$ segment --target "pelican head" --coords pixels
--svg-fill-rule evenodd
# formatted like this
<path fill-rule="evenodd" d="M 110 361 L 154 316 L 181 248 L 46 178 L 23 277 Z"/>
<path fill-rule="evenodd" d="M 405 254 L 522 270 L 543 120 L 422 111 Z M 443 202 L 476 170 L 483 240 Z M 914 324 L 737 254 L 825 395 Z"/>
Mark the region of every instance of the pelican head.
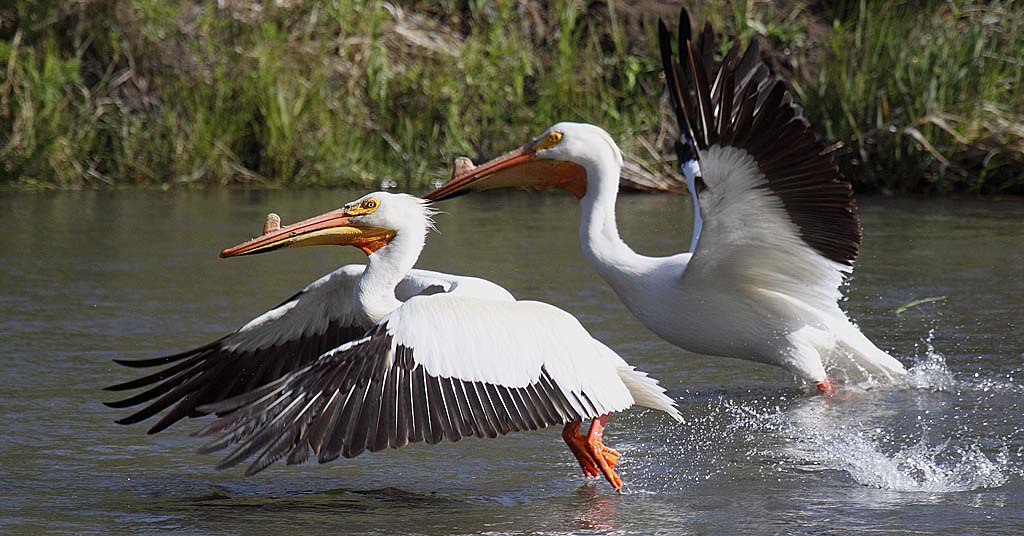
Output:
<path fill-rule="evenodd" d="M 422 238 L 432 226 L 433 211 L 425 200 L 406 194 L 397 194 L 385 192 L 374 192 L 349 203 L 338 209 L 286 226 L 223 251 L 219 255 L 223 258 L 262 253 L 284 248 L 320 245 L 350 245 L 360 249 L 369 255 L 388 245 L 398 234 L 417 234 Z"/>
<path fill-rule="evenodd" d="M 446 184 L 424 196 L 433 201 L 450 198 L 474 190 L 518 187 L 547 188 L 560 187 L 581 199 L 588 192 L 588 181 L 593 179 L 587 171 L 610 166 L 621 168 L 623 162 L 620 150 L 606 131 L 594 125 L 582 123 L 562 122 L 552 126 L 524 146 L 456 175 Z"/>

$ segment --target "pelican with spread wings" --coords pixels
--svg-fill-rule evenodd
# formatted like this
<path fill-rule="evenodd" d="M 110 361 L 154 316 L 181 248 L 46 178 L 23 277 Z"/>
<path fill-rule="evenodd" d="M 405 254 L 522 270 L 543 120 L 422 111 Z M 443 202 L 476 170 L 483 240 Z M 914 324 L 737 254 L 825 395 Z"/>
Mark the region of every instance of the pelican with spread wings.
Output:
<path fill-rule="evenodd" d="M 117 391 L 148 387 L 142 393 L 108 405 L 118 408 L 147 404 L 118 423 L 133 424 L 171 408 L 149 431 L 155 433 L 181 419 L 215 413 L 219 417 L 198 433 L 216 438 L 201 450 L 208 452 L 234 447 L 218 466 L 224 468 L 253 457 L 248 473 L 256 473 L 283 457 L 292 465 L 314 457 L 320 462 L 421 442 L 431 444 L 474 436 L 484 438 L 562 424 L 565 440 L 587 476 L 604 476 L 618 491 L 622 483 L 614 469 L 620 453 L 603 445 L 602 434 L 609 415 L 636 404 L 660 410 L 681 421 L 674 403 L 654 379 L 628 365 L 619 355 L 592 337 L 569 313 L 544 303 L 516 300 L 504 288 L 484 280 L 413 269 L 432 225 L 427 202 L 410 195 L 377 192 L 335 210 L 276 230 L 222 252 L 222 258 L 255 254 L 291 247 L 334 244 L 356 246 L 368 255 L 367 265 L 347 265 L 316 281 L 285 302 L 223 338 L 190 351 L 163 358 L 118 362 L 131 367 L 164 367 L 156 373 L 108 388 Z M 586 436 L 579 432 L 583 421 L 591 422 Z"/>
<path fill-rule="evenodd" d="M 690 251 L 666 257 L 637 255 L 620 237 L 614 220 L 622 157 L 619 147 L 605 130 L 591 124 L 557 123 L 522 147 L 476 167 L 465 165 L 449 182 L 425 196 L 435 201 L 476 190 L 509 187 L 559 187 L 577 196 L 581 203 L 580 243 L 586 257 L 634 315 L 658 336 L 684 349 L 701 354 L 751 360 L 781 366 L 829 395 L 834 391 L 831 375 L 850 380 L 890 381 L 906 375 L 903 365 L 867 339 L 838 306 L 843 278 L 851 272 L 862 236 L 850 185 L 840 178 L 832 157 L 812 131 L 783 83 L 770 77 L 754 42 L 742 54 L 735 44 L 723 58 L 715 60 L 716 38 L 709 24 L 694 41 L 685 9 L 679 22 L 678 62 L 674 56 L 671 32 L 661 23 L 660 42 L 668 88 L 681 132 L 677 147 L 680 166 L 693 200 L 695 218 Z"/>

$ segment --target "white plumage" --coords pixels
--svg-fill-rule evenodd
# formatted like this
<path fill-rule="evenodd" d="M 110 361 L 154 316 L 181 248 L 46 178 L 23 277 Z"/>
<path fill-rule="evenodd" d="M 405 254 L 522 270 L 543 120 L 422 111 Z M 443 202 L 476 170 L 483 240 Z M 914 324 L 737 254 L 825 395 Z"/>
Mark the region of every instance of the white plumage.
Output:
<path fill-rule="evenodd" d="M 533 301 L 507 302 L 440 295 L 413 299 L 396 310 L 382 321 L 395 336 L 395 343 L 416 349 L 416 357 L 429 374 L 496 384 L 509 387 L 524 387 L 538 379 L 542 367 L 567 391 L 581 392 L 588 388 L 596 393 L 595 403 L 610 408 L 600 413 L 625 409 L 633 404 L 632 397 L 618 376 L 618 369 L 627 365 L 621 358 L 599 341 L 593 339 L 573 316 L 551 305 Z"/>
<path fill-rule="evenodd" d="M 513 186 L 558 186 L 579 196 L 581 203 L 580 239 L 584 254 L 633 314 L 657 335 L 682 348 L 702 354 L 751 360 L 780 366 L 831 394 L 832 386 L 827 368 L 842 379 L 888 381 L 905 375 L 904 366 L 866 339 L 837 305 L 844 276 L 851 271 L 861 236 L 849 184 L 838 179 L 835 166 L 781 83 L 771 80 L 753 45 L 741 56 L 735 46 L 720 63 L 706 64 L 718 48 L 709 25 L 695 45 L 691 40 L 685 10 L 681 21 L 680 66 L 673 61 L 670 34 L 662 25 L 661 42 L 669 89 L 680 125 L 679 162 L 695 204 L 695 223 L 690 252 L 659 258 L 638 255 L 621 240 L 614 220 L 622 156 L 611 136 L 598 126 L 576 123 L 558 123 L 523 147 L 453 177 L 451 181 L 426 196 L 436 201 L 468 191 Z"/>
<path fill-rule="evenodd" d="M 214 352 L 197 351 L 128 365 L 171 365 L 161 373 L 114 387 L 118 390 L 156 383 L 157 393 L 111 404 L 117 408 L 149 401 L 170 389 L 173 396 L 159 399 L 121 422 L 136 422 L 175 402 L 179 405 L 155 427 L 156 431 L 184 416 L 214 412 L 221 416 L 200 433 L 218 437 L 203 450 L 212 451 L 236 445 L 219 466 L 228 467 L 252 456 L 251 474 L 286 456 L 289 463 L 300 463 L 313 454 L 322 462 L 416 442 L 456 441 L 467 436 L 489 437 L 556 424 L 567 424 L 564 436 L 589 477 L 602 473 L 618 489 L 622 484 L 613 470 L 619 454 L 601 445 L 601 434 L 608 415 L 638 403 L 682 418 L 657 382 L 631 367 L 614 352 L 591 336 L 572 315 L 540 302 L 518 302 L 503 288 L 483 280 L 412 269 L 431 226 L 429 207 L 413 196 L 376 192 L 335 211 L 276 230 L 224 252 L 227 257 L 305 245 L 334 244 L 355 245 L 369 254 L 367 266 L 348 265 L 310 284 L 305 290 L 216 343 Z M 308 359 L 272 350 L 298 340 L 301 347 L 316 345 L 317 334 L 331 333 L 332 326 L 345 326 L 349 337 L 335 348 Z M 576 433 L 582 420 L 593 420 L 588 438 Z M 183 373 L 185 389 L 176 389 Z"/>

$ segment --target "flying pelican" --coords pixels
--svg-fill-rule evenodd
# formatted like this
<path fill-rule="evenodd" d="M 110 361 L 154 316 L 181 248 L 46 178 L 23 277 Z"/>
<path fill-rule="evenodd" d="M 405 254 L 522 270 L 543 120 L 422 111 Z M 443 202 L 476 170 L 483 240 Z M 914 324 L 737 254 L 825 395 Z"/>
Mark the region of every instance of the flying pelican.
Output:
<path fill-rule="evenodd" d="M 811 130 L 783 83 L 770 78 L 753 41 L 741 57 L 736 44 L 721 61 L 712 61 L 717 41 L 709 24 L 694 45 L 684 9 L 680 22 L 680 65 L 673 60 L 671 33 L 660 23 L 660 41 L 667 81 L 681 133 L 676 152 L 693 201 L 695 216 L 690 251 L 658 259 L 637 254 L 620 239 L 615 222 L 615 207 L 623 156 L 608 132 L 590 124 L 558 123 L 522 147 L 475 168 L 464 161 L 449 182 L 425 196 L 436 201 L 474 190 L 519 186 L 560 187 L 577 196 L 582 206 L 580 237 L 583 253 L 633 314 L 658 336 L 684 349 L 700 354 L 746 359 L 780 366 L 830 395 L 835 391 L 826 368 L 848 379 L 890 380 L 906 375 L 902 365 L 867 339 L 837 305 L 844 276 L 851 271 L 862 236 L 850 185 L 840 179 L 832 158 Z"/>
<path fill-rule="evenodd" d="M 603 445 L 602 436 L 609 414 L 636 404 L 664 411 L 682 421 L 674 403 L 654 379 L 628 365 L 620 356 L 589 335 L 573 316 L 548 304 L 516 300 L 505 289 L 484 280 L 412 269 L 432 227 L 432 211 L 423 200 L 404 194 L 376 192 L 330 212 L 270 232 L 222 252 L 222 258 L 254 254 L 290 247 L 334 244 L 355 246 L 368 254 L 368 265 L 348 265 L 317 281 L 287 301 L 218 341 L 188 352 L 163 358 L 118 362 L 135 367 L 170 365 L 153 375 L 109 388 L 117 391 L 155 384 L 148 392 L 109 405 L 120 408 L 159 399 L 119 423 L 135 423 L 177 403 L 150 431 L 155 433 L 185 416 L 215 413 L 220 417 L 197 434 L 219 436 L 200 451 L 211 452 L 237 445 L 217 466 L 224 469 L 256 455 L 246 474 L 255 474 L 286 455 L 288 464 L 303 463 L 313 452 L 320 463 L 422 441 L 430 444 L 472 436 L 489 437 L 565 423 L 562 435 L 587 476 L 603 475 L 618 491 L 622 484 L 614 469 L 620 453 Z M 586 437 L 578 430 L 587 418 L 592 422 Z"/>

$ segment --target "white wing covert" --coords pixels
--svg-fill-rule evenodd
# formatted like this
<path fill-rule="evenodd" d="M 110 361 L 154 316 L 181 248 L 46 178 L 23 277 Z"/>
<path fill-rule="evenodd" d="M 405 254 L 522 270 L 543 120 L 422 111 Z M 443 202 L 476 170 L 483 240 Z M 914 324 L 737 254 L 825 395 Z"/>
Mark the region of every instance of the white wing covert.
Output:
<path fill-rule="evenodd" d="M 656 386 L 653 381 L 629 367 L 615 353 L 591 337 L 573 316 L 549 305 L 535 302 L 500 302 L 452 296 L 414 297 L 384 319 L 364 337 L 333 350 L 306 367 L 244 395 L 200 408 L 223 416 L 199 433 L 219 436 L 202 450 L 208 452 L 238 445 L 218 466 L 230 467 L 255 454 L 249 475 L 286 456 L 289 464 L 304 462 L 313 453 L 320 462 L 423 441 L 429 444 L 471 436 L 490 437 L 591 418 L 630 407 L 635 402 L 621 376 L 625 374 Z"/>
<path fill-rule="evenodd" d="M 197 407 L 230 398 L 277 379 L 312 362 L 325 352 L 362 336 L 367 326 L 356 325 L 351 313 L 354 282 L 365 269 L 365 265 L 346 265 L 318 279 L 276 307 L 250 321 L 234 332 L 208 344 L 178 354 L 142 360 L 114 360 L 123 365 L 137 369 L 168 365 L 154 374 L 106 388 L 114 392 L 150 387 L 145 391 L 122 400 L 107 403 L 109 407 L 122 408 L 147 403 L 145 407 L 117 422 L 123 424 L 138 423 L 174 405 L 148 432 L 157 433 L 183 418 L 204 415 Z M 413 270 L 395 291 L 401 301 L 422 293 L 447 292 L 454 284 L 433 272 Z"/>
<path fill-rule="evenodd" d="M 738 44 L 734 44 L 720 61 L 715 61 L 716 37 L 708 24 L 695 42 L 691 41 L 690 22 L 684 10 L 679 23 L 679 63 L 673 58 L 671 33 L 662 23 L 659 28 L 661 51 L 669 89 L 681 133 L 676 147 L 681 167 L 697 162 L 693 193 L 699 201 L 702 228 L 692 260 L 682 276 L 707 282 L 738 281 L 764 290 L 782 293 L 819 307 L 829 304 L 834 307 L 844 275 L 850 271 L 860 245 L 861 231 L 849 183 L 840 179 L 831 155 L 810 128 L 783 83 L 771 78 L 754 41 L 741 56 Z M 723 277 L 723 271 L 735 277 Z"/>

